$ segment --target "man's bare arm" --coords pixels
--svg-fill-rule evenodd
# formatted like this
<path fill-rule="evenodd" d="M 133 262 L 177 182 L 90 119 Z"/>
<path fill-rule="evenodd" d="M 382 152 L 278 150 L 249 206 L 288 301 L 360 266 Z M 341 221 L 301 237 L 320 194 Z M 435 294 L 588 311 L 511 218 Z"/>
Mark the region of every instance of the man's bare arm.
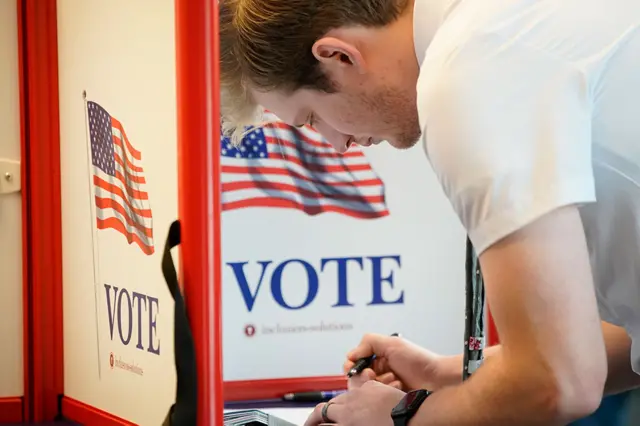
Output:
<path fill-rule="evenodd" d="M 602 321 L 601 324 L 607 354 L 608 366 L 608 373 L 605 388 L 605 394 L 610 395 L 619 393 L 638 388 L 640 388 L 640 376 L 632 370 L 630 360 L 631 340 L 624 328 Z M 442 361 L 441 377 L 441 381 L 449 385 L 453 385 L 461 383 L 461 372 L 463 361 L 463 354 L 455 356 L 447 357 Z M 485 359 L 489 360 L 501 352 L 501 345 L 495 345 L 485 350 Z"/>
<path fill-rule="evenodd" d="M 503 346 L 465 383 L 439 390 L 427 399 L 411 422 L 411 426 L 452 425 L 521 425 L 563 425 L 588 415 L 600 405 L 607 373 L 607 361 L 583 228 L 577 208 L 563 208 L 553 212 L 499 242 L 481 254 L 480 260 L 485 280 L 487 296 Z"/>

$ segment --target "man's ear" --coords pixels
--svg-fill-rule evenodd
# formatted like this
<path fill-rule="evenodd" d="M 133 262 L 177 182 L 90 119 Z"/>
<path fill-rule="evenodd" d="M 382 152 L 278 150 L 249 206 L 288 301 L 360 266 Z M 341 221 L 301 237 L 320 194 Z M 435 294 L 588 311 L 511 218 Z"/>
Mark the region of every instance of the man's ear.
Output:
<path fill-rule="evenodd" d="M 343 41 L 334 37 L 324 37 L 313 43 L 312 52 L 317 60 L 322 64 L 329 69 L 343 72 L 347 69 L 352 69 L 361 74 L 365 72 L 366 65 L 361 52 L 352 44 Z"/>

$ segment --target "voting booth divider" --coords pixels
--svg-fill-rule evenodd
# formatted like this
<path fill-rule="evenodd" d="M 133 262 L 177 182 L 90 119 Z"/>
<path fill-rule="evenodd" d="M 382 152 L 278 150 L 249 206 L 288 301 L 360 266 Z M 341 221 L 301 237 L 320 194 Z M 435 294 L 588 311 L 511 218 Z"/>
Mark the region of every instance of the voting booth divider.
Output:
<path fill-rule="evenodd" d="M 249 134 L 238 148 L 220 136 L 218 14 L 215 0 L 17 0 L 20 99 L 23 271 L 24 393 L 0 400 L 0 422 L 47 421 L 61 416 L 88 425 L 160 425 L 176 396 L 173 338 L 173 303 L 161 272 L 162 249 L 171 223 L 180 220 L 182 243 L 174 253 L 195 343 L 198 378 L 198 425 L 221 426 L 224 401 L 278 398 L 289 392 L 345 389 L 346 383 L 341 368 L 345 355 L 366 332 L 398 333 L 435 351 L 451 355 L 463 350 L 465 235 L 433 176 L 421 147 L 402 152 L 383 145 L 338 156 L 313 129 L 294 129 L 276 121 Z"/>

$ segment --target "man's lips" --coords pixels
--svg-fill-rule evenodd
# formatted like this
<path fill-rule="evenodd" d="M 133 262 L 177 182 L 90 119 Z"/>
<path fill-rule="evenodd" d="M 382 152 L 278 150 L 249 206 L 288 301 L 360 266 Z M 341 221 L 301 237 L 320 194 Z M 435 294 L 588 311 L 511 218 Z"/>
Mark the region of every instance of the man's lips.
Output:
<path fill-rule="evenodd" d="M 375 139 L 371 137 L 367 137 L 369 138 L 364 138 L 358 139 L 350 138 L 347 142 L 345 147 L 348 149 L 355 143 L 356 144 L 363 147 L 368 147 L 372 145 L 377 145 L 384 141 L 383 139 Z"/>
<path fill-rule="evenodd" d="M 363 138 L 356 141 L 357 144 L 361 146 L 366 147 L 373 145 L 371 144 L 375 144 L 380 143 L 371 137 L 367 137 L 369 138 Z"/>

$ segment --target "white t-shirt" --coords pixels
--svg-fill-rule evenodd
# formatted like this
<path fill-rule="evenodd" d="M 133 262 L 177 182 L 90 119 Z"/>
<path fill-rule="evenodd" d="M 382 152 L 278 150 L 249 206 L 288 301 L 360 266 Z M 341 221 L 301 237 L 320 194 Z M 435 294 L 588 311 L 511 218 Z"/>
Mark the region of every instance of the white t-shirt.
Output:
<path fill-rule="evenodd" d="M 632 338 L 632 367 L 640 374 L 640 0 L 416 0 L 414 26 L 416 53 L 421 66 L 417 90 L 419 115 L 424 134 L 424 148 L 445 192 L 479 252 L 550 211 L 565 205 L 580 205 L 591 258 L 601 316 L 606 321 L 625 327 Z"/>

